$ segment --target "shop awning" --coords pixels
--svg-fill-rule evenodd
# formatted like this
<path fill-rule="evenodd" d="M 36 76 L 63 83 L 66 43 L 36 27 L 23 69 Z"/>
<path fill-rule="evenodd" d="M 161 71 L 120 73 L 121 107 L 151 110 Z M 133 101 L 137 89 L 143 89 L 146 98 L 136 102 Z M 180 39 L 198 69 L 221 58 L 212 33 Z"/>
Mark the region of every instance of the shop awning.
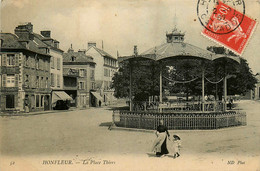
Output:
<path fill-rule="evenodd" d="M 73 100 L 66 92 L 62 91 L 53 91 L 52 94 L 52 103 L 55 103 L 59 100 L 65 100 L 63 101 L 68 100 Z"/>
<path fill-rule="evenodd" d="M 98 100 L 103 101 L 103 98 L 96 92 L 91 92 Z"/>

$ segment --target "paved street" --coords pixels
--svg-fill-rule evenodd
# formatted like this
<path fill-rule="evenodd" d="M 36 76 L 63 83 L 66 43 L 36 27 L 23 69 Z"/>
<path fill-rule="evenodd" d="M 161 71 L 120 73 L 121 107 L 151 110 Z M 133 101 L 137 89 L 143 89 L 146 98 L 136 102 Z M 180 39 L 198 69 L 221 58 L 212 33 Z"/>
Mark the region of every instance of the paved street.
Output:
<path fill-rule="evenodd" d="M 37 160 L 39 165 L 42 160 L 61 159 L 65 158 L 69 159 L 82 160 L 87 158 L 102 159 L 108 159 L 116 163 L 105 167 L 105 169 L 124 167 L 132 167 L 157 169 L 162 165 L 168 165 L 185 170 L 192 166 L 200 168 L 207 165 L 221 166 L 227 167 L 230 169 L 254 167 L 260 169 L 260 151 L 260 117 L 259 113 L 260 109 L 260 101 L 240 101 L 239 106 L 247 112 L 247 126 L 215 130 L 186 130 L 170 131 L 171 135 L 178 134 L 182 139 L 181 158 L 175 159 L 168 156 L 161 158 L 151 157 L 151 154 L 146 154 L 150 151 L 155 135 L 151 132 L 143 132 L 116 130 L 107 130 L 112 118 L 112 110 L 108 108 L 93 108 L 85 110 L 37 115 L 25 116 L 0 117 L 1 133 L 1 156 L 10 159 L 19 157 L 28 158 L 27 162 Z M 103 170 L 101 166 L 90 165 L 85 168 Z M 229 160 L 233 160 L 237 163 L 231 166 L 227 164 Z M 238 165 L 238 161 L 245 162 Z M 9 164 L 9 161 L 3 160 Z M 143 164 L 147 162 L 150 165 Z"/>

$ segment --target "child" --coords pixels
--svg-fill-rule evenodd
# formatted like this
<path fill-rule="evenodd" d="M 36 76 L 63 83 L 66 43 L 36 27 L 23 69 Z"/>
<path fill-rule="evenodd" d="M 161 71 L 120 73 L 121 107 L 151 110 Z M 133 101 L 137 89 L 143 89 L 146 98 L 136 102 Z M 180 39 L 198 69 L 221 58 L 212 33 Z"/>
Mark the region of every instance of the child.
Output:
<path fill-rule="evenodd" d="M 179 147 L 180 149 L 181 144 L 181 140 L 179 136 L 177 135 L 173 135 L 173 144 L 174 156 L 173 157 L 175 158 L 180 156 L 179 152 L 180 153 Z"/>

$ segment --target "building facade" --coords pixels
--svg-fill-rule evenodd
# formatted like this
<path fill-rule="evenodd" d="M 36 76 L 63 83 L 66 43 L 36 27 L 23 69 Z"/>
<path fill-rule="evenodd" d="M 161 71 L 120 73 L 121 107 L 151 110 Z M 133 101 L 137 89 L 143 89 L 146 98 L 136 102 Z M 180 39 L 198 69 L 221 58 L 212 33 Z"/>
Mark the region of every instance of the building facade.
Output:
<path fill-rule="evenodd" d="M 96 65 L 91 56 L 86 55 L 86 50 L 79 50 L 78 52 L 74 52 L 74 51 L 71 44 L 71 48 L 67 51 L 69 52 L 63 54 L 63 69 L 66 70 L 76 70 L 79 72 L 79 76 L 77 79 L 77 95 L 76 99 L 74 98 L 76 101 L 76 107 L 83 108 L 89 107 L 91 103 L 90 91 L 95 89 L 95 65 Z"/>
<path fill-rule="evenodd" d="M 86 53 L 88 55 L 92 56 L 93 60 L 96 64 L 96 69 L 95 76 L 97 93 L 102 97 L 102 105 L 108 105 L 114 102 L 115 100 L 114 94 L 114 90 L 111 88 L 112 80 L 113 77 L 116 71 L 117 71 L 118 65 L 117 59 L 106 52 L 96 47 L 96 43 L 94 42 L 89 42 L 88 45 L 88 49 Z"/>
<path fill-rule="evenodd" d="M 68 68 L 64 68 L 63 73 L 63 80 L 64 86 L 63 84 L 64 90 L 73 100 L 71 100 L 70 105 L 72 107 L 76 107 L 80 105 L 80 101 L 78 105 L 77 97 L 79 93 L 78 92 L 78 83 L 79 71 L 76 69 L 70 68 L 66 67 Z"/>
<path fill-rule="evenodd" d="M 0 72 L 1 80 L 1 89 L 0 93 L 1 105 L 1 111 L 22 112 L 50 110 L 51 97 L 50 78 L 50 56 L 48 48 L 40 46 L 35 40 L 33 33 L 33 25 L 29 23 L 25 25 L 20 25 L 15 28 L 15 34 L 7 33 L 1 33 L 1 46 L 0 50 L 1 66 Z"/>

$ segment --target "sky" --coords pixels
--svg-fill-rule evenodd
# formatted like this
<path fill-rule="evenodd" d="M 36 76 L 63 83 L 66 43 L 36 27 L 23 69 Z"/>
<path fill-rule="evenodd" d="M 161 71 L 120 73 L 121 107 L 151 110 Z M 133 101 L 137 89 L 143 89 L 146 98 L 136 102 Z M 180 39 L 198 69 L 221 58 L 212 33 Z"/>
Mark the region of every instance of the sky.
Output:
<path fill-rule="evenodd" d="M 177 24 L 177 28 L 185 32 L 185 42 L 192 44 L 204 49 L 208 46 L 218 45 L 200 34 L 203 28 L 198 19 L 197 14 L 197 0 L 104 0 L 2 0 L 1 5 L 0 27 L 2 32 L 7 32 L 14 33 L 14 28 L 21 23 L 30 22 L 33 24 L 34 32 L 38 33 L 42 30 L 51 30 L 51 36 L 60 42 L 60 48 L 66 52 L 72 43 L 74 50 L 83 49 L 87 49 L 87 42 L 92 41 L 97 42 L 97 47 L 102 48 L 102 40 L 104 45 L 104 50 L 113 56 L 116 56 L 118 50 L 120 56 L 129 55 L 133 55 L 133 46 L 137 44 L 139 53 L 141 53 L 153 47 L 166 42 L 166 31 L 170 32 Z M 260 41 L 260 33 L 259 26 L 257 26 L 242 56 L 248 61 L 250 67 L 254 73 L 260 72 L 260 57 L 259 53 Z M 245 14 L 253 19 L 260 20 L 260 0 L 244 0 L 245 4 Z"/>

